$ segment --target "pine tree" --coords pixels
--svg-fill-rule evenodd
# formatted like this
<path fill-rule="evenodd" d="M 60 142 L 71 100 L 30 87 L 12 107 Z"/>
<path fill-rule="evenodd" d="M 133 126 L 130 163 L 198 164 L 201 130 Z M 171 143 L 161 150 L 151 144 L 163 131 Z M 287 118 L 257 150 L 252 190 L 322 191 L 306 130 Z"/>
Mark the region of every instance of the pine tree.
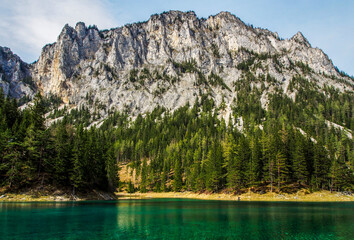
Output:
<path fill-rule="evenodd" d="M 46 158 L 48 154 L 46 152 L 49 141 L 50 143 L 49 135 L 48 131 L 46 131 L 44 123 L 45 119 L 44 120 L 45 108 L 44 103 L 42 98 L 40 94 L 37 94 L 34 99 L 34 105 L 31 107 L 30 124 L 26 131 L 26 136 L 24 142 L 24 146 L 26 147 L 29 157 L 36 169 L 39 176 L 45 166 Z"/>
<path fill-rule="evenodd" d="M 330 165 L 330 161 L 327 156 L 328 154 L 327 150 L 323 147 L 323 144 L 320 140 L 314 147 L 314 161 L 313 166 L 314 172 L 313 170 L 312 180 L 314 189 L 323 189 L 325 185 L 327 182 L 327 176 L 329 171 Z"/>
<path fill-rule="evenodd" d="M 252 138 L 250 143 L 251 153 L 250 161 L 249 166 L 249 182 L 251 187 L 256 186 L 259 181 L 261 180 L 262 168 L 262 156 L 261 147 L 259 142 L 258 139 L 254 138 Z"/>
<path fill-rule="evenodd" d="M 222 168 L 223 164 L 223 160 L 222 155 L 221 146 L 214 141 L 207 155 L 206 164 L 206 177 L 205 182 L 207 190 L 214 192 L 219 190 L 222 188 L 223 180 Z"/>
<path fill-rule="evenodd" d="M 178 192 L 179 191 L 182 189 L 182 172 L 181 159 L 176 155 L 178 154 L 173 154 L 175 155 L 174 158 L 175 165 L 174 168 L 174 179 L 173 183 L 174 191 Z"/>
<path fill-rule="evenodd" d="M 168 188 L 167 190 L 167 186 L 166 184 L 168 180 L 169 174 L 169 170 L 166 160 L 164 160 L 163 165 L 163 170 L 161 182 L 162 187 L 162 191 L 167 192 Z"/>
<path fill-rule="evenodd" d="M 56 156 L 50 165 L 54 166 L 53 172 L 53 177 L 56 182 L 63 185 L 69 185 L 70 181 L 70 169 L 72 169 L 71 162 L 72 155 L 71 140 L 67 131 L 66 126 L 64 120 L 63 122 L 59 124 L 58 128 L 56 129 L 55 140 L 54 142 L 56 151 Z"/>
<path fill-rule="evenodd" d="M 119 169 L 118 165 L 114 152 L 114 148 L 112 147 L 110 147 L 106 153 L 105 160 L 105 165 L 106 175 L 109 187 L 112 190 L 117 190 L 115 189 L 119 187 L 119 172 L 118 174 Z"/>
<path fill-rule="evenodd" d="M 86 149 L 85 148 L 85 143 L 86 141 L 82 124 L 80 124 L 76 132 L 75 139 L 74 139 L 73 160 L 73 171 L 71 177 L 71 181 L 75 191 L 75 189 L 82 189 L 86 184 L 86 167 L 88 163 L 87 160 L 87 156 L 85 153 Z"/>
<path fill-rule="evenodd" d="M 262 152 L 263 159 L 262 160 L 262 164 L 264 168 L 263 171 L 263 179 L 268 182 L 270 183 L 270 190 L 272 193 L 273 189 L 273 186 L 275 178 L 276 172 L 276 170 L 275 155 L 277 151 L 275 147 L 275 143 L 274 136 L 272 135 L 268 135 L 268 137 L 264 131 L 262 134 L 261 140 Z"/>
<path fill-rule="evenodd" d="M 307 165 L 306 160 L 304 148 L 304 142 L 303 138 L 299 133 L 296 134 L 295 150 L 293 158 L 293 175 L 295 179 L 298 183 L 303 184 L 307 183 L 308 175 Z"/>
<path fill-rule="evenodd" d="M 148 171 L 147 162 L 146 158 L 144 158 L 141 170 L 141 177 L 140 188 L 140 192 L 141 192 L 145 193 L 147 190 L 147 173 Z"/>
<path fill-rule="evenodd" d="M 193 158 L 193 152 L 192 147 L 189 147 L 187 150 L 186 154 L 184 158 L 185 160 L 183 165 L 184 167 L 185 176 L 185 180 L 186 188 L 189 190 L 193 189 L 192 188 L 192 176 Z"/>
<path fill-rule="evenodd" d="M 191 188 L 193 191 L 202 190 L 204 185 L 201 177 L 202 151 L 202 150 L 200 143 L 195 151 L 194 150 L 193 157 L 193 162 L 191 172 Z"/>
<path fill-rule="evenodd" d="M 354 182 L 353 177 L 353 170 L 349 169 L 347 163 L 348 161 L 348 157 L 346 153 L 345 148 L 343 145 L 343 142 L 339 142 L 338 145 L 336 154 L 332 162 L 332 165 L 330 171 L 331 182 L 331 186 L 330 187 L 331 191 L 335 190 L 337 191 L 348 190 L 352 190 Z"/>
<path fill-rule="evenodd" d="M 127 188 L 127 192 L 130 193 L 134 193 L 135 191 L 134 185 L 133 185 L 131 180 L 129 180 L 128 187 Z"/>
<path fill-rule="evenodd" d="M 14 142 L 10 140 L 7 144 L 5 148 L 5 155 L 4 157 L 5 163 L 3 166 L 6 170 L 6 177 L 9 189 L 13 189 L 21 187 L 23 184 L 30 183 L 33 178 L 34 169 L 30 161 L 23 157 L 23 146 L 19 142 Z"/>
<path fill-rule="evenodd" d="M 247 170 L 247 168 L 250 157 L 249 147 L 244 137 L 240 137 L 239 141 L 236 145 L 236 143 L 230 143 L 232 144 L 232 148 L 235 155 L 227 164 L 227 182 L 228 186 L 235 190 L 238 190 L 243 187 L 246 187 L 246 182 L 248 178 L 246 174 Z"/>
<path fill-rule="evenodd" d="M 281 182 L 284 182 L 287 177 L 288 173 L 289 173 L 287 168 L 285 155 L 280 151 L 278 151 L 278 153 L 276 155 L 276 161 L 277 177 L 278 187 L 278 191 L 280 191 L 280 186 Z"/>

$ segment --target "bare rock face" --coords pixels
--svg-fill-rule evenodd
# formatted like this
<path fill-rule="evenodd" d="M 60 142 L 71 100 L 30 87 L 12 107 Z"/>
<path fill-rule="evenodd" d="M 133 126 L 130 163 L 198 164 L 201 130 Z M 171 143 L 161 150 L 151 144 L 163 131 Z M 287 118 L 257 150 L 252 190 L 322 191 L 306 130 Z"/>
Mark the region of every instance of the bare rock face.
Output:
<path fill-rule="evenodd" d="M 233 85 L 245 75 L 239 64 L 252 60 L 253 64 L 250 70 L 256 77 L 270 75 L 278 81 L 278 85 L 287 93 L 289 82 L 295 75 L 300 75 L 315 82 L 320 86 L 325 84 L 333 86 L 341 91 L 352 90 L 352 79 L 340 75 L 326 54 L 319 49 L 313 48 L 304 36 L 299 32 L 290 39 L 281 40 L 276 33 L 246 25 L 237 17 L 227 12 L 222 12 L 207 19 L 200 19 L 192 12 L 169 11 L 161 14 L 152 15 L 148 21 L 140 23 L 130 24 L 115 29 L 99 31 L 95 26 L 87 26 L 80 22 L 74 28 L 66 25 L 60 34 L 56 43 L 45 46 L 38 61 L 31 65 L 28 71 L 18 72 L 24 75 L 29 71 L 39 91 L 45 95 L 54 94 L 60 97 L 65 104 L 70 104 L 74 107 L 85 106 L 98 110 L 103 117 L 107 115 L 108 110 L 129 110 L 133 115 L 153 110 L 157 105 L 173 110 L 188 103 L 193 103 L 201 93 L 209 93 L 219 105 L 223 99 L 228 106 L 237 95 Z M 207 84 L 214 78 L 224 84 Z M 304 66 L 311 70 L 307 72 L 302 72 Z M 332 79 L 343 79 L 336 82 Z"/>
<path fill-rule="evenodd" d="M 32 96 L 34 92 L 35 88 L 35 83 L 32 81 L 30 72 L 29 65 L 23 62 L 17 55 L 13 54 L 9 48 L 4 47 L 0 47 L 0 86 L 3 90 L 5 96 L 9 96 L 13 98 L 17 98 L 18 99 L 27 95 Z"/>

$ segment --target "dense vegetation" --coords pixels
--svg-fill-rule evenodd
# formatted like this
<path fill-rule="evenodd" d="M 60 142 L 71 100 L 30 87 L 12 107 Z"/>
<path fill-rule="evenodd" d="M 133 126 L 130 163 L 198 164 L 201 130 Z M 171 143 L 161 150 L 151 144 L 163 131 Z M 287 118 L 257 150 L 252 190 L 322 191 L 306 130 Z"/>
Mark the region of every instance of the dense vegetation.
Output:
<path fill-rule="evenodd" d="M 31 186 L 37 183 L 43 186 L 43 184 L 52 184 L 58 187 L 71 187 L 74 189 L 83 190 L 96 188 L 107 189 L 117 186 L 118 178 L 117 173 L 118 167 L 112 151 L 112 146 L 105 144 L 111 139 L 104 139 L 110 136 L 94 128 L 90 130 L 84 130 L 81 124 L 76 128 L 66 122 L 67 116 L 58 124 L 54 127 L 50 128 L 46 128 L 44 124 L 45 120 L 44 115 L 47 105 L 45 100 L 38 94 L 34 100 L 34 105 L 22 111 L 18 110 L 16 101 L 4 97 L 0 90 L 0 184 L 7 187 L 11 190 L 15 190 L 22 187 Z"/>
<path fill-rule="evenodd" d="M 48 104 L 37 94 L 33 106 L 22 111 L 18 110 L 16 101 L 0 96 L 0 184 L 12 190 L 35 184 L 48 184 L 83 191 L 90 189 L 112 189 L 125 187 L 129 191 L 179 191 L 183 190 L 216 192 L 220 191 L 241 192 L 250 188 L 256 191 L 292 192 L 304 187 L 313 190 L 327 189 L 336 191 L 353 190 L 354 186 L 353 168 L 354 164 L 353 141 L 343 129 L 332 127 L 328 121 L 339 124 L 353 131 L 354 100 L 352 93 L 341 93 L 333 88 L 325 86 L 321 89 L 309 81 L 300 77 L 294 77 L 288 88 L 297 93 L 294 101 L 276 87 L 273 94 L 269 94 L 267 110 L 262 108 L 260 99 L 264 90 L 276 81 L 269 76 L 255 77 L 248 71 L 234 85 L 237 95 L 228 124 L 218 114 L 225 106 L 216 106 L 211 94 L 201 94 L 193 106 L 186 105 L 172 113 L 162 108 L 157 108 L 146 116 L 139 115 L 133 122 L 127 113 L 112 113 L 99 128 L 92 127 L 87 129 L 88 123 L 94 118 L 87 109 L 74 110 L 69 113 L 60 112 L 64 118 L 47 129 L 44 124 L 44 115 Z M 128 183 L 119 182 L 118 169 L 121 164 L 126 164 L 137 174 Z M 194 71 L 193 63 L 182 65 L 175 64 L 182 72 Z M 209 83 L 223 85 L 223 80 L 214 74 L 209 77 Z M 240 122 L 244 124 L 241 132 L 236 127 Z M 137 75 L 132 73 L 132 80 Z"/>

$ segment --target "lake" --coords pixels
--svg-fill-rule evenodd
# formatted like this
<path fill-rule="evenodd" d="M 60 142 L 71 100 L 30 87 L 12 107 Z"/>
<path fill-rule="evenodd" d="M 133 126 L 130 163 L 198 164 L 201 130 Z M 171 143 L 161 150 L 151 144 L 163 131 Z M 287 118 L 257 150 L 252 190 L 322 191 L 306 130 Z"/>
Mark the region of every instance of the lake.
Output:
<path fill-rule="evenodd" d="M 115 239 L 266 239 L 354 239 L 354 203 L 320 203 L 274 202 L 245 202 L 215 201 L 177 199 L 148 199 L 146 200 L 123 200 L 108 202 L 24 203 L 0 203 L 0 239 Z"/>

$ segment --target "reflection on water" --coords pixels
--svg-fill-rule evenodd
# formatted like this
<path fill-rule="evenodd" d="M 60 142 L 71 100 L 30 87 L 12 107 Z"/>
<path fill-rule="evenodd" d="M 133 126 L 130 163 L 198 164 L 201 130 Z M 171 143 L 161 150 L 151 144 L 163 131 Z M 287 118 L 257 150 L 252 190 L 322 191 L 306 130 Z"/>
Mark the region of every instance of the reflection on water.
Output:
<path fill-rule="evenodd" d="M 25 203 L 0 203 L 0 233 L 1 239 L 217 239 L 351 239 L 354 235 L 354 220 L 353 215 L 354 203 L 293 203 L 237 202 L 163 199 L 153 200 L 124 200 L 113 202 Z"/>

